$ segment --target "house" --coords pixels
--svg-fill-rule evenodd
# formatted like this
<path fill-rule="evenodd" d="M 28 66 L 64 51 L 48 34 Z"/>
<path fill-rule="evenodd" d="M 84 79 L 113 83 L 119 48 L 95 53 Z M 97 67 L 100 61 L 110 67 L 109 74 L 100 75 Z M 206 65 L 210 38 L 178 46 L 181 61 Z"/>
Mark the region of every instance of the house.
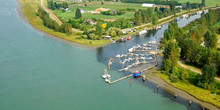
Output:
<path fill-rule="evenodd" d="M 117 14 L 117 12 L 118 11 L 114 10 L 109 13 L 111 14 Z"/>
<path fill-rule="evenodd" d="M 109 39 L 110 41 L 111 37 L 112 36 L 105 36 L 105 39 Z"/>
<path fill-rule="evenodd" d="M 179 8 L 182 9 L 182 6 L 175 6 L 175 8 Z"/>
<path fill-rule="evenodd" d="M 95 21 L 92 19 L 85 19 L 85 21 L 83 21 L 92 25 L 96 25 L 97 22 L 93 22 Z"/>
<path fill-rule="evenodd" d="M 82 2 L 82 0 L 71 0 L 69 1 L 76 2 Z"/>
<path fill-rule="evenodd" d="M 85 13 L 85 11 L 81 9 L 80 10 L 81 13 Z"/>
<path fill-rule="evenodd" d="M 111 9 L 103 8 L 98 8 L 94 11 L 100 11 L 98 12 L 107 11 Z"/>
<path fill-rule="evenodd" d="M 107 27 L 107 23 L 102 23 L 102 27 L 105 28 Z"/>
<path fill-rule="evenodd" d="M 156 7 L 156 5 L 154 4 L 144 3 L 143 2 L 142 7 Z"/>

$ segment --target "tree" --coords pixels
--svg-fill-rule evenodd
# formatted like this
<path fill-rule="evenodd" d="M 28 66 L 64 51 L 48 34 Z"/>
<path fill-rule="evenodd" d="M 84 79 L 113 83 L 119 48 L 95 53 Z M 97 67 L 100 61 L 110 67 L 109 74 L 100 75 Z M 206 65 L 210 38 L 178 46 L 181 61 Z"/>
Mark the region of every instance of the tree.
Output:
<path fill-rule="evenodd" d="M 101 5 L 104 5 L 104 2 L 102 0 Z"/>
<path fill-rule="evenodd" d="M 166 46 L 163 53 L 164 57 L 164 59 L 170 59 L 173 65 L 177 65 L 176 64 L 179 59 L 180 55 L 180 50 L 177 44 L 178 43 L 173 42 L 169 42 L 171 43 L 167 43 L 169 44 L 167 45 Z"/>
<path fill-rule="evenodd" d="M 200 86 L 207 89 L 212 88 L 212 85 L 214 81 L 214 79 L 216 76 L 216 70 L 214 66 L 210 65 L 205 65 L 202 69 L 202 75 L 198 84 Z"/>
<path fill-rule="evenodd" d="M 95 31 L 96 35 L 98 35 L 100 37 L 101 37 L 103 33 L 102 22 L 98 21 L 100 22 L 97 22 L 96 27 L 96 33 Z"/>
<path fill-rule="evenodd" d="M 158 23 L 158 17 L 155 15 L 154 15 L 152 20 L 152 24 L 155 25 L 159 24 Z"/>
<path fill-rule="evenodd" d="M 204 36 L 205 38 L 205 43 L 206 47 L 208 47 L 212 49 L 216 49 L 218 44 L 218 39 L 216 34 L 211 34 L 211 32 L 209 31 L 207 31 Z"/>
<path fill-rule="evenodd" d="M 79 8 L 78 7 L 75 13 L 75 18 L 77 19 L 82 17 L 82 16 L 81 12 Z"/>
<path fill-rule="evenodd" d="M 205 6 L 205 0 L 202 0 L 201 6 L 202 5 L 204 8 Z"/>
<path fill-rule="evenodd" d="M 136 14 L 134 15 L 135 17 L 135 25 L 140 25 L 142 23 L 142 19 L 141 12 L 138 11 L 134 13 Z"/>

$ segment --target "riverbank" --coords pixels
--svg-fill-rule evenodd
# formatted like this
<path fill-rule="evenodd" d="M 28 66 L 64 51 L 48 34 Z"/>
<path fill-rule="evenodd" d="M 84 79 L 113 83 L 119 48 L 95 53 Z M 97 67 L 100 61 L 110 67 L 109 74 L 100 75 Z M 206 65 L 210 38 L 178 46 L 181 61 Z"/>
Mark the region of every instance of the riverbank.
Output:
<path fill-rule="evenodd" d="M 202 107 L 213 110 L 220 110 L 220 108 L 218 108 L 218 107 L 211 104 L 203 101 L 194 96 L 195 94 L 193 95 L 188 93 L 188 91 L 184 90 L 180 88 L 179 88 L 169 81 L 166 76 L 161 73 L 156 68 L 152 69 L 142 74 L 146 76 L 147 80 L 155 84 L 155 88 L 157 83 L 159 86 L 160 87 L 170 93 L 174 95 L 174 96 L 177 95 L 177 98 L 180 97 L 190 101 L 190 100 L 194 103 L 196 103 L 200 105 Z M 197 92 L 196 90 L 195 92 Z"/>
<path fill-rule="evenodd" d="M 16 8 L 19 15 L 22 20 L 26 22 L 24 23 L 30 24 L 33 28 L 39 32 L 43 32 L 41 33 L 48 35 L 46 36 L 52 37 L 61 41 L 65 41 L 64 42 L 78 47 L 87 48 L 92 49 L 90 48 L 95 48 L 110 44 L 111 42 L 112 41 L 106 40 L 94 40 L 82 39 L 78 39 L 80 36 L 80 34 L 73 34 L 69 35 L 62 33 L 53 31 L 55 30 L 50 29 L 43 25 L 43 21 L 37 16 L 37 7 L 41 6 L 40 5 L 39 1 L 23 0 L 17 0 L 17 8 Z"/>

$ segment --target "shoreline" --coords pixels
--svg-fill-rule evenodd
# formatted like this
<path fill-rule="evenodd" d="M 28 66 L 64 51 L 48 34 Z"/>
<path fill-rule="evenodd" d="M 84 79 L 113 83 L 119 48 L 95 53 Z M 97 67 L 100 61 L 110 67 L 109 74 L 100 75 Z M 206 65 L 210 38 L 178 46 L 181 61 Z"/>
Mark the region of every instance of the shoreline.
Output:
<path fill-rule="evenodd" d="M 180 97 L 186 100 L 190 100 L 195 103 L 199 105 L 203 108 L 204 108 L 212 110 L 220 110 L 220 108 L 208 102 L 205 102 L 188 93 L 188 92 L 173 86 L 173 85 L 170 84 L 160 77 L 161 76 L 155 75 L 159 72 L 158 71 L 155 67 L 154 69 L 152 69 L 147 72 L 143 73 L 146 77 L 146 80 L 151 82 L 156 85 L 157 84 L 159 84 L 159 88 L 161 88 L 174 96 L 177 94 L 178 95 L 177 98 Z M 161 74 L 160 72 L 159 74 Z"/>
<path fill-rule="evenodd" d="M 78 43 L 64 39 L 54 35 L 52 35 L 44 31 L 33 26 L 28 20 L 23 13 L 22 4 L 19 0 L 16 0 L 16 11 L 21 21 L 25 21 L 23 22 L 32 28 L 36 31 L 45 35 L 48 37 L 50 37 L 66 44 L 72 46 L 84 49 L 88 49 L 89 50 L 94 49 L 105 46 L 110 44 L 112 43 L 108 43 L 104 45 L 96 46 L 86 45 Z"/>

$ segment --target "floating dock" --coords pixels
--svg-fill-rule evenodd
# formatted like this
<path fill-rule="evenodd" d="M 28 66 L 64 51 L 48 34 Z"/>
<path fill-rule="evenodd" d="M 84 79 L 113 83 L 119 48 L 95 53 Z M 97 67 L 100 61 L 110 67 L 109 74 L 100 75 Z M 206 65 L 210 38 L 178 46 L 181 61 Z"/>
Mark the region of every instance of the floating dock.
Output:
<path fill-rule="evenodd" d="M 114 81 L 109 81 L 109 84 L 112 84 L 122 80 L 130 77 L 134 75 L 133 74 L 129 74 L 131 75 L 128 75 L 119 79 L 118 79 Z"/>

